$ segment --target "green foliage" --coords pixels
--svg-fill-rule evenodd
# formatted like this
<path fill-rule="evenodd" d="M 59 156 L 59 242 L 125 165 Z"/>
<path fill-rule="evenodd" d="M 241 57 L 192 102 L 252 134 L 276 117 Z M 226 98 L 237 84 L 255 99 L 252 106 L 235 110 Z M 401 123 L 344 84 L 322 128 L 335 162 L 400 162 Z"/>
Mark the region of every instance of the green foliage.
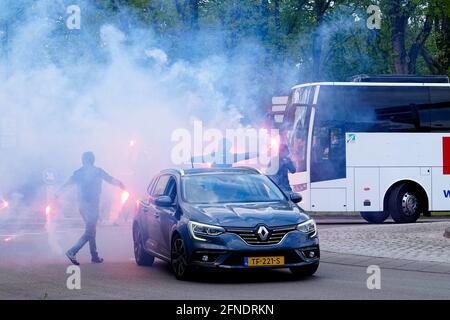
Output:
<path fill-rule="evenodd" d="M 418 49 L 417 59 L 409 69 L 421 74 L 449 72 L 450 66 L 450 0 L 268 0 L 94 0 L 95 5 L 103 14 L 88 16 L 85 21 L 95 25 L 119 16 L 126 9 L 144 26 L 148 26 L 164 42 L 171 57 L 189 60 L 199 60 L 210 55 L 218 54 L 234 59 L 242 46 L 259 46 L 257 52 L 250 63 L 255 64 L 256 76 L 266 83 L 266 89 L 273 93 L 280 93 L 296 82 L 324 80 L 330 81 L 344 80 L 355 74 L 365 73 L 369 74 L 394 73 L 398 70 L 398 57 L 401 53 L 396 45 L 394 24 L 404 18 L 405 25 L 401 35 L 404 39 L 404 52 L 411 55 L 416 44 Z M 370 30 L 366 27 L 367 9 L 370 4 L 380 5 L 382 13 L 381 30 Z M 428 16 L 432 19 L 432 30 L 424 35 L 425 21 Z"/>

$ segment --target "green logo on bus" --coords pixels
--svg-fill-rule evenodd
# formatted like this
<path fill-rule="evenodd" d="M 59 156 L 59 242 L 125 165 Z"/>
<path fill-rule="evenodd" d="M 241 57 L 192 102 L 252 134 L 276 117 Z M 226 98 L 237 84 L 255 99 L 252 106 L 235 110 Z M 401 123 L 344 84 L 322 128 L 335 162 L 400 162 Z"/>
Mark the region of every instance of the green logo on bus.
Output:
<path fill-rule="evenodd" d="M 356 140 L 356 134 L 348 134 L 347 143 L 354 143 Z"/>

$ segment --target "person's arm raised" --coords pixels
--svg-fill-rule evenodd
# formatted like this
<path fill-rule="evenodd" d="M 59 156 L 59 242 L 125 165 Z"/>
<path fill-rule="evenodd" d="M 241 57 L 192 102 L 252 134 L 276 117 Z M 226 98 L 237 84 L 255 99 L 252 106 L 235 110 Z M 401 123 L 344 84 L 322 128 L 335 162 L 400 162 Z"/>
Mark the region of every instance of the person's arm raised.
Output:
<path fill-rule="evenodd" d="M 105 171 L 102 169 L 101 168 L 102 172 L 102 179 L 108 183 L 112 185 L 116 186 L 124 190 L 126 189 L 125 185 L 119 180 L 115 178 L 110 175 Z"/>

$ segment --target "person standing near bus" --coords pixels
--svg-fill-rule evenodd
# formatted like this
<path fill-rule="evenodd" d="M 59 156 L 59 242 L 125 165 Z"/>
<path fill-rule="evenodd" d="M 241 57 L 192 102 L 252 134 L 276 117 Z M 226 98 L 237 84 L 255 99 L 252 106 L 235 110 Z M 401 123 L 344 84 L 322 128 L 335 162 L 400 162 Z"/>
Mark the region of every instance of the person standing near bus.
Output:
<path fill-rule="evenodd" d="M 124 184 L 111 176 L 104 170 L 98 167 L 94 166 L 95 160 L 95 155 L 91 152 L 85 152 L 82 156 L 82 167 L 74 172 L 70 178 L 61 188 L 56 194 L 56 198 L 64 188 L 74 184 L 78 190 L 78 203 L 79 211 L 85 223 L 85 232 L 74 246 L 66 252 L 66 255 L 73 264 L 80 265 L 75 256 L 78 252 L 85 244 L 89 242 L 92 263 L 102 263 L 103 259 L 99 257 L 96 244 L 96 228 L 99 217 L 99 207 L 102 183 L 104 181 L 125 190 Z"/>
<path fill-rule="evenodd" d="M 279 149 L 279 162 L 278 171 L 274 174 L 269 177 L 287 194 L 292 192 L 292 189 L 289 183 L 288 173 L 295 173 L 296 169 L 293 162 L 290 157 L 290 153 L 287 144 L 280 144 Z"/>

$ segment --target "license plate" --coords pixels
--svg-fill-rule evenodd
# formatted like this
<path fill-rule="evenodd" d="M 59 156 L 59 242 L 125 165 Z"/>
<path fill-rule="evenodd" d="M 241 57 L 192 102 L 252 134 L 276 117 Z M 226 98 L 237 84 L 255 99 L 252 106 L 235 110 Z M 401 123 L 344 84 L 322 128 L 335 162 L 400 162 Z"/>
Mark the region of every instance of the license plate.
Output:
<path fill-rule="evenodd" d="M 245 266 L 271 266 L 284 265 L 284 256 L 271 256 L 267 257 L 246 257 L 244 258 L 244 262 Z"/>

